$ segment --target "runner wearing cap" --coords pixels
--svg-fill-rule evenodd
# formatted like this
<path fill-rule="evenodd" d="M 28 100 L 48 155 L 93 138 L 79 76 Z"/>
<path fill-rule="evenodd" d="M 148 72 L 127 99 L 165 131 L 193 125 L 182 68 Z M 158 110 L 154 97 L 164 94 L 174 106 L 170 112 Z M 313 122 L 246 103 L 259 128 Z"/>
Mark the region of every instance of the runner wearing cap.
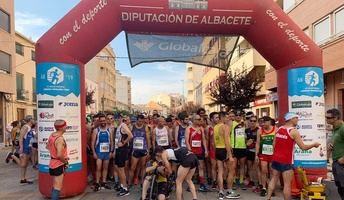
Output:
<path fill-rule="evenodd" d="M 271 118 L 267 116 L 264 116 L 263 119 L 264 122 L 262 127 L 258 131 L 257 135 L 256 152 L 256 160 L 258 164 L 260 160 L 260 165 L 261 171 L 260 175 L 262 187 L 262 189 L 259 195 L 265 197 L 267 193 L 267 189 L 269 169 L 271 164 L 273 152 L 273 144 L 275 136 L 276 130 L 275 126 L 272 126 L 271 122 L 273 122 Z"/>
<path fill-rule="evenodd" d="M 291 199 L 291 183 L 294 176 L 293 165 L 293 159 L 295 143 L 299 146 L 301 150 L 308 150 L 314 148 L 318 148 L 321 144 L 317 142 L 308 145 L 304 144 L 300 134 L 296 127 L 298 123 L 298 115 L 294 113 L 290 112 L 285 114 L 284 118 L 286 122 L 285 125 L 280 127 L 277 131 L 275 136 L 274 147 L 274 153 L 272 159 L 272 178 L 269 184 L 268 193 L 267 199 L 270 200 L 276 184 L 279 178 L 282 173 L 284 185 L 283 189 L 284 199 L 289 200 Z"/>
<path fill-rule="evenodd" d="M 52 133 L 48 139 L 47 148 L 49 150 L 51 158 L 49 165 L 49 173 L 53 178 L 53 185 L 51 197 L 52 200 L 58 200 L 60 195 L 60 192 L 63 186 L 63 181 L 65 169 L 68 168 L 68 158 L 67 147 L 66 142 L 63 136 L 66 130 L 67 125 L 65 120 L 56 120 L 54 124 L 54 126 L 56 130 L 56 132 Z"/>
<path fill-rule="evenodd" d="M 33 137 L 33 132 L 32 128 L 31 128 L 34 123 L 33 117 L 30 115 L 29 115 L 25 117 L 25 124 L 21 129 L 19 139 L 19 143 L 20 151 L 19 149 L 20 158 L 21 174 L 21 178 L 20 183 L 23 184 L 32 184 L 32 181 L 28 181 L 26 178 L 26 174 L 29 160 L 31 152 L 30 143 L 30 142 Z"/>
<path fill-rule="evenodd" d="M 208 190 L 205 185 L 205 159 L 208 155 L 208 150 L 203 128 L 199 125 L 201 125 L 201 116 L 197 114 L 194 114 L 192 118 L 192 126 L 189 126 L 186 130 L 185 137 L 186 145 L 189 151 L 193 152 L 197 157 L 199 161 L 198 169 L 199 171 L 199 178 L 200 186 L 199 191 L 204 192 L 208 191 Z"/>

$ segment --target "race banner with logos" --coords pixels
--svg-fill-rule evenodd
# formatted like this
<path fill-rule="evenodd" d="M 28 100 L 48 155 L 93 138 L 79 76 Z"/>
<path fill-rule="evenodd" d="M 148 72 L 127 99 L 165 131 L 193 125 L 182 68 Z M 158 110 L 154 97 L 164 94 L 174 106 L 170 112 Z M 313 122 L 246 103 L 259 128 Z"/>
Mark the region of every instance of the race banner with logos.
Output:
<path fill-rule="evenodd" d="M 309 168 L 321 168 L 326 167 L 326 162 L 327 158 L 326 151 L 326 134 L 325 125 L 324 86 L 323 69 L 316 67 L 306 67 L 304 68 L 299 68 L 288 70 L 288 85 L 289 107 L 289 111 L 297 113 L 299 116 L 298 129 L 304 142 L 307 144 L 318 142 L 322 145 L 318 148 L 314 148 L 309 150 L 303 151 L 295 144 L 294 165 Z"/>
<path fill-rule="evenodd" d="M 38 83 L 37 87 L 38 123 L 39 163 L 39 172 L 49 172 L 49 162 L 51 158 L 48 150 L 46 147 L 50 134 L 55 131 L 54 126 L 55 120 L 62 119 L 67 122 L 67 131 L 63 135 L 66 141 L 69 161 L 70 165 L 66 172 L 73 172 L 81 170 L 82 164 L 81 134 L 80 101 L 80 75 L 79 66 L 75 65 L 59 63 L 42 63 L 37 65 L 37 75 Z"/>
<path fill-rule="evenodd" d="M 127 34 L 127 43 L 129 55 L 129 59 L 132 67 L 133 67 L 142 63 L 159 62 L 164 62 L 168 61 L 177 62 L 192 63 L 211 67 L 215 67 L 227 71 L 230 64 L 230 61 L 238 40 L 238 36 L 228 37 L 224 37 L 225 39 L 220 41 L 220 37 L 200 36 L 177 36 L 155 35 Z"/>

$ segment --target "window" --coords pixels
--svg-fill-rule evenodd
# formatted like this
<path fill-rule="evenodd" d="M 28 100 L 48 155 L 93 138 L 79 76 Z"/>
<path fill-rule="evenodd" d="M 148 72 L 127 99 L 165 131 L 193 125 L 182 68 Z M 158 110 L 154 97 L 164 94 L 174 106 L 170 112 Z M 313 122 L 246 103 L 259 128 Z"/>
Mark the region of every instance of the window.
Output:
<path fill-rule="evenodd" d="M 11 55 L 4 52 L 0 51 L 0 72 L 2 72 L 10 74 L 11 70 L 10 72 L 11 66 Z"/>
<path fill-rule="evenodd" d="M 36 88 L 36 78 L 32 78 L 32 102 L 34 102 L 35 103 L 37 99 Z"/>
<path fill-rule="evenodd" d="M 10 32 L 10 18 L 9 14 L 8 14 L 2 10 L 0 8 L 0 28 L 8 32 L 9 34 Z"/>
<path fill-rule="evenodd" d="M 16 42 L 16 53 L 20 55 L 24 56 L 24 46 L 21 44 Z"/>
<path fill-rule="evenodd" d="M 319 22 L 314 25 L 314 41 L 319 44 L 323 42 L 331 36 L 330 25 L 330 18 L 328 15 L 327 17 L 323 19 Z"/>
<path fill-rule="evenodd" d="M 24 75 L 20 73 L 16 73 L 16 84 L 17 96 L 17 100 L 25 100 L 24 82 Z"/>
<path fill-rule="evenodd" d="M 344 32 L 344 7 L 339 10 L 340 11 L 335 12 L 335 34 L 340 34 L 338 33 Z"/>
<path fill-rule="evenodd" d="M 35 60 L 36 55 L 34 50 L 31 50 L 31 58 L 34 62 Z"/>
<path fill-rule="evenodd" d="M 296 0 L 284 0 L 283 3 L 283 7 L 284 11 L 286 11 L 290 9 L 296 4 Z"/>

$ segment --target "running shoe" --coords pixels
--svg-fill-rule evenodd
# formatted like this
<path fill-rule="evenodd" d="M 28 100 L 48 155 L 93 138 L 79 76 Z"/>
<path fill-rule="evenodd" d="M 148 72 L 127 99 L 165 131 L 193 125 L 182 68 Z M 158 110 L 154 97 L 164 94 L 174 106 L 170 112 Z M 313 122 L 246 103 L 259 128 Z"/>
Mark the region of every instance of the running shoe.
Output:
<path fill-rule="evenodd" d="M 120 184 L 116 182 L 114 186 L 114 190 L 116 190 L 118 192 L 122 191 L 121 190 Z"/>
<path fill-rule="evenodd" d="M 265 188 L 263 188 L 260 193 L 261 198 L 262 197 L 265 197 L 267 194 L 267 192 Z"/>
<path fill-rule="evenodd" d="M 233 191 L 231 192 L 227 192 L 226 197 L 228 199 L 239 199 L 240 197 L 240 195 Z"/>
<path fill-rule="evenodd" d="M 10 157 L 14 154 L 10 152 L 8 152 L 6 156 L 5 162 L 8 163 L 9 163 L 9 162 L 12 158 Z"/>
<path fill-rule="evenodd" d="M 96 192 L 100 190 L 101 188 L 100 184 L 99 183 L 95 183 L 94 186 L 94 187 L 93 191 Z"/>
<path fill-rule="evenodd" d="M 224 198 L 224 194 L 221 192 L 218 193 L 218 198 L 219 200 L 223 200 Z"/>
<path fill-rule="evenodd" d="M 106 183 L 102 183 L 101 185 L 101 189 L 111 189 L 111 187 Z"/>
<path fill-rule="evenodd" d="M 208 192 L 209 191 L 207 187 L 203 184 L 203 185 L 200 186 L 199 189 L 200 192 Z"/>
<path fill-rule="evenodd" d="M 128 189 L 124 189 L 122 188 L 119 194 L 117 195 L 121 197 L 126 196 L 130 194 Z"/>
<path fill-rule="evenodd" d="M 26 179 L 22 180 L 20 180 L 20 184 L 33 184 L 33 182 L 31 181 L 29 181 Z"/>

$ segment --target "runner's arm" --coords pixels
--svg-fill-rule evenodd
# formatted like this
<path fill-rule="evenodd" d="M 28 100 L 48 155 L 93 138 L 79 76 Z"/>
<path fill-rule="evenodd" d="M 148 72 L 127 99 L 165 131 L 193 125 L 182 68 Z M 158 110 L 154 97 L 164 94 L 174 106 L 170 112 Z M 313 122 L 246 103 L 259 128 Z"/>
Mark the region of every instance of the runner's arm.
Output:
<path fill-rule="evenodd" d="M 256 147 L 255 146 L 256 150 L 256 153 L 255 153 L 257 157 L 260 151 L 260 147 L 261 135 L 261 130 L 260 128 L 257 132 L 257 134 Z"/>
<path fill-rule="evenodd" d="M 148 148 L 149 151 L 152 147 L 151 140 L 151 138 L 149 128 L 146 126 L 145 129 L 146 133 L 146 137 Z"/>
<path fill-rule="evenodd" d="M 91 148 L 93 155 L 96 153 L 95 148 L 96 138 L 97 134 L 96 129 L 94 129 L 91 136 Z"/>
<path fill-rule="evenodd" d="M 114 151 L 114 145 L 113 140 L 114 130 L 112 127 L 110 130 L 110 153 L 113 153 Z"/>
<path fill-rule="evenodd" d="M 229 131 L 227 126 L 226 125 L 222 125 L 224 126 L 221 126 L 220 133 L 220 135 L 224 137 L 226 152 L 227 150 L 227 155 L 228 157 L 232 157 L 232 153 L 230 141 Z"/>
<path fill-rule="evenodd" d="M 207 142 L 209 140 L 206 139 L 203 127 L 201 127 L 202 140 L 205 153 L 207 156 L 208 151 L 208 147 Z"/>
<path fill-rule="evenodd" d="M 185 144 L 188 150 L 191 151 L 191 146 L 189 141 L 189 137 L 190 131 L 189 126 L 187 129 L 186 127 L 185 134 Z"/>
<path fill-rule="evenodd" d="M 296 129 L 292 129 L 294 130 L 291 130 L 291 135 L 292 137 L 295 141 L 298 146 L 303 150 L 308 150 L 312 148 L 316 147 L 316 148 L 320 146 L 320 144 L 316 142 L 309 145 L 304 144 L 304 142 L 302 140 L 300 133 Z"/>
<path fill-rule="evenodd" d="M 175 142 L 177 146 L 177 147 L 181 147 L 179 143 L 178 138 L 179 126 L 176 126 L 175 131 L 174 129 L 175 133 L 174 135 L 175 139 Z"/>
<path fill-rule="evenodd" d="M 25 127 L 21 129 L 20 134 L 19 141 L 19 145 L 21 152 L 23 149 L 23 144 L 24 136 L 28 131 L 28 129 L 25 125 Z"/>
<path fill-rule="evenodd" d="M 173 173 L 171 165 L 167 157 L 167 153 L 165 150 L 162 155 L 163 165 L 166 167 L 166 171 L 167 175 L 171 175 Z"/>
<path fill-rule="evenodd" d="M 123 126 L 122 126 L 124 130 L 124 131 L 128 136 L 126 140 L 124 142 L 123 140 L 123 145 L 128 144 L 131 139 L 133 138 L 133 134 L 132 133 L 126 124 Z"/>
<path fill-rule="evenodd" d="M 152 145 L 154 151 L 155 149 L 155 147 L 156 143 L 155 145 L 156 137 L 156 130 L 154 129 L 150 132 L 152 132 L 152 138 L 151 136 L 152 140 Z"/>
<path fill-rule="evenodd" d="M 168 133 L 169 144 L 172 148 L 173 135 L 172 137 L 173 128 L 171 132 L 169 127 L 167 127 Z"/>

